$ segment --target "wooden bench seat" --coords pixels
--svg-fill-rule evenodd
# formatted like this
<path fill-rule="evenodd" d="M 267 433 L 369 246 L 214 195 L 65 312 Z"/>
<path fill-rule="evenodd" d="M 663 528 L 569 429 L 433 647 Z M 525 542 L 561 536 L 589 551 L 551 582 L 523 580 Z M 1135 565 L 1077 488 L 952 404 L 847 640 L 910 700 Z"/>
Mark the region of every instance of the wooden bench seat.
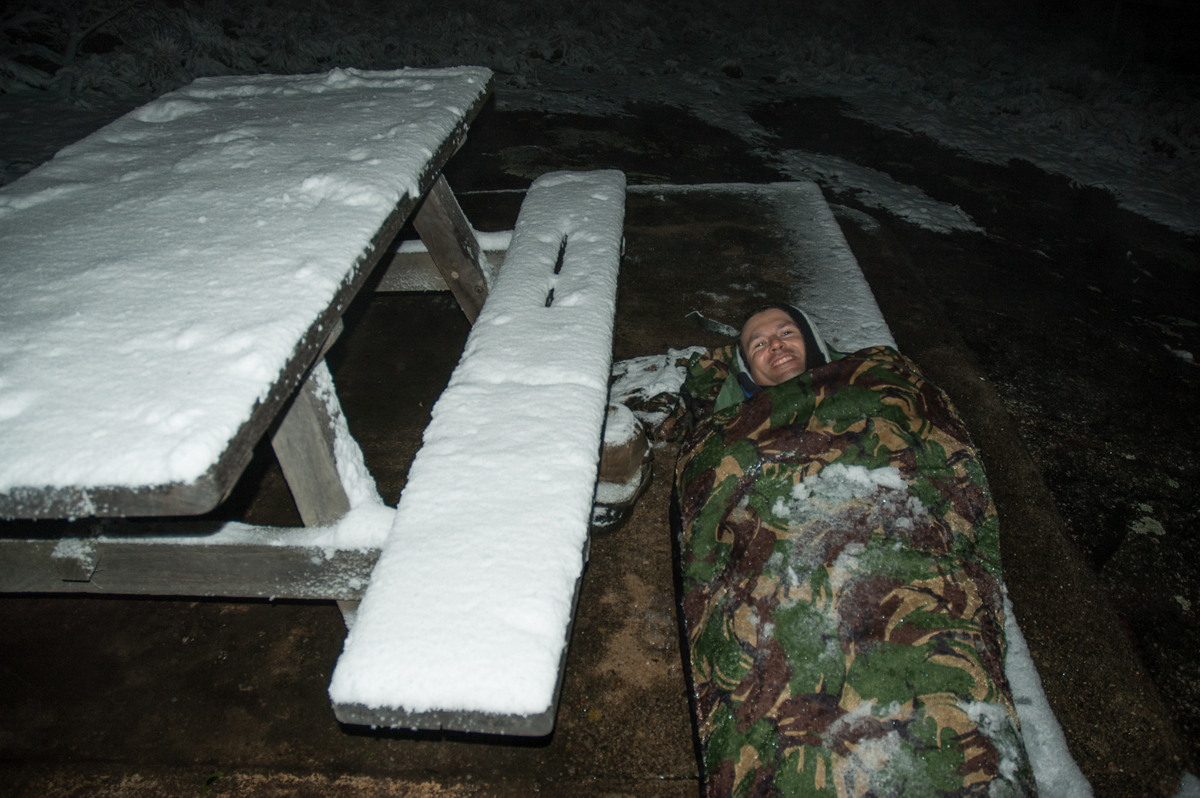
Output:
<path fill-rule="evenodd" d="M 396 520 L 376 565 L 329 687 L 336 714 L 343 722 L 376 726 L 535 735 L 551 732 L 577 588 L 586 559 L 589 525 L 606 408 L 626 184 L 620 171 L 547 174 L 534 182 L 524 202 L 503 265 L 466 344 L 463 356 L 436 406 L 397 509 Z"/>

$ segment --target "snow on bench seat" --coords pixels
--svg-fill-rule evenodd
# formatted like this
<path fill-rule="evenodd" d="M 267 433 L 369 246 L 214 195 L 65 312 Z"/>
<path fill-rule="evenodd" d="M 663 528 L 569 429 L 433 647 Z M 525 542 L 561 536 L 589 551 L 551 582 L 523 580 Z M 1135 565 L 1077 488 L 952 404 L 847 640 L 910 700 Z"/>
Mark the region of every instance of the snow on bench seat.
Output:
<path fill-rule="evenodd" d="M 505 262 L 466 344 L 462 358 L 435 408 L 399 503 L 394 526 L 380 556 L 331 681 L 330 694 L 340 721 L 370 725 L 539 735 L 551 732 L 577 585 L 583 569 L 607 400 L 616 287 L 623 227 L 625 180 L 620 171 L 547 174 L 534 182 L 522 206 Z"/>

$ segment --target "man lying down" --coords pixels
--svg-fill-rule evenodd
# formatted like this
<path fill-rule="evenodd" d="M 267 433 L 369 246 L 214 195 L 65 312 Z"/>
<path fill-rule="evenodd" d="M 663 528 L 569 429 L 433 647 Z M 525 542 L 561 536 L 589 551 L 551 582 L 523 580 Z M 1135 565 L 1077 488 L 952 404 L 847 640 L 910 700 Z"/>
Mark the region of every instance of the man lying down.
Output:
<path fill-rule="evenodd" d="M 683 592 L 682 607 L 707 795 L 966 796 L 1035 794 L 1004 670 L 1005 649 L 997 517 L 978 457 L 949 399 L 900 353 L 882 345 L 842 356 L 828 348 L 803 312 L 788 305 L 770 305 L 749 317 L 737 343 L 691 356 L 673 428 L 682 441 L 675 481 Z"/>

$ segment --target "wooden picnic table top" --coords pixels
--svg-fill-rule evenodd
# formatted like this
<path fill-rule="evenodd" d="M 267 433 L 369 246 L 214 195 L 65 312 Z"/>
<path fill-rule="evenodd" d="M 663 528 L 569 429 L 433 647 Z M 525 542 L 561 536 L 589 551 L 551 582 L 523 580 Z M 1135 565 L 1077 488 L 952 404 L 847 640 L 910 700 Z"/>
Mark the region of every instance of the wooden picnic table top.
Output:
<path fill-rule="evenodd" d="M 295 390 L 375 263 L 437 178 L 492 90 L 490 70 L 465 68 L 376 72 L 337 70 L 323 75 L 204 78 L 141 107 L 59 153 L 53 160 L 0 191 L 0 518 L 196 514 L 220 503 L 242 472 L 256 444 Z"/>

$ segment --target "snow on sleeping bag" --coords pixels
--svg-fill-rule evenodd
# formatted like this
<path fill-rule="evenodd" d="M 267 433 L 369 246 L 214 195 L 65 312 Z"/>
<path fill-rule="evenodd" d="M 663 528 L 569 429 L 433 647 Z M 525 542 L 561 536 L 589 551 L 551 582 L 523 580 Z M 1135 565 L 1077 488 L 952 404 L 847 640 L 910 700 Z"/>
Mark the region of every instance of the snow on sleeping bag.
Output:
<path fill-rule="evenodd" d="M 714 409 L 736 350 L 732 345 L 692 356 L 681 394 L 689 421 L 676 469 L 684 616 L 707 795 L 965 796 L 1031 795 L 1035 792 L 1004 671 L 1003 615 L 997 518 L 978 457 L 949 399 L 896 350 L 878 346 L 847 355 L 722 409 Z"/>

